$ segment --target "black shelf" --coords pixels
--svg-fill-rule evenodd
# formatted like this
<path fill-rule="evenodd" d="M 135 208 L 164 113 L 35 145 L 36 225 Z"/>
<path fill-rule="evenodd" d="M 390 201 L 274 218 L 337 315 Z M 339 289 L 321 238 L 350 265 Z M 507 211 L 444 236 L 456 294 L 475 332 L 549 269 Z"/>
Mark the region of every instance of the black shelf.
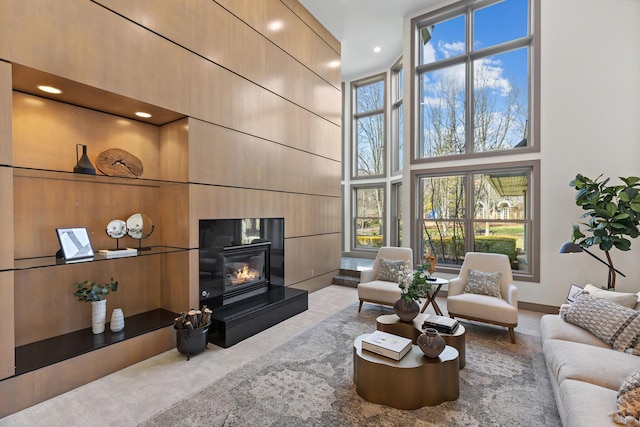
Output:
<path fill-rule="evenodd" d="M 138 251 L 137 255 L 119 258 L 108 258 L 104 255 L 96 251 L 95 256 L 91 258 L 69 261 L 51 256 L 14 259 L 14 269 L 5 269 L 0 271 L 15 271 L 64 265 L 69 265 L 81 263 L 102 261 L 106 261 L 156 255 L 187 251 L 191 248 L 186 248 L 166 246 L 152 246 L 150 249 Z"/>
<path fill-rule="evenodd" d="M 14 376 L 16 376 L 48 366 L 86 353 L 172 325 L 178 314 L 162 309 L 157 309 L 125 318 L 125 327 L 122 331 L 115 333 L 111 332 L 108 322 L 104 333 L 94 335 L 91 328 L 84 329 L 17 347 L 15 351 L 16 367 Z"/>

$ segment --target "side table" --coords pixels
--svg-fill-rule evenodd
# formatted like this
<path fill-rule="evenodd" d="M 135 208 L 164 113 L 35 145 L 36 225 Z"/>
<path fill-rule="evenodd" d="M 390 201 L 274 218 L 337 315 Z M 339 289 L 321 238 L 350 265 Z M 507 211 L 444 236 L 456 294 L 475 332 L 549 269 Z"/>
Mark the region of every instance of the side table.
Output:
<path fill-rule="evenodd" d="M 377 329 L 386 332 L 404 337 L 412 340 L 415 345 L 417 337 L 423 333 L 422 324 L 429 314 L 418 314 L 412 322 L 402 322 L 395 313 L 388 315 L 381 315 L 376 319 Z M 466 346 L 465 335 L 466 331 L 463 325 L 460 323 L 454 334 L 447 334 L 439 332 L 446 344 L 455 348 L 459 353 L 459 368 L 463 369 L 466 363 Z"/>
<path fill-rule="evenodd" d="M 422 314 L 430 304 L 432 305 L 436 314 L 442 316 L 443 314 L 436 302 L 435 299 L 440 290 L 444 285 L 449 283 L 449 280 L 444 279 L 440 278 L 435 279 L 437 280 L 429 282 L 437 288 L 428 294 L 427 299 L 421 311 Z"/>
<path fill-rule="evenodd" d="M 354 379 L 357 393 L 364 399 L 370 402 L 387 405 L 398 409 L 409 410 L 436 405 L 446 401 L 459 399 L 459 382 L 458 351 L 448 345 L 438 358 L 427 358 L 416 345 L 412 345 L 412 349 L 399 362 L 362 349 L 361 342 L 366 334 L 358 337 L 354 342 L 353 354 L 354 362 Z"/>

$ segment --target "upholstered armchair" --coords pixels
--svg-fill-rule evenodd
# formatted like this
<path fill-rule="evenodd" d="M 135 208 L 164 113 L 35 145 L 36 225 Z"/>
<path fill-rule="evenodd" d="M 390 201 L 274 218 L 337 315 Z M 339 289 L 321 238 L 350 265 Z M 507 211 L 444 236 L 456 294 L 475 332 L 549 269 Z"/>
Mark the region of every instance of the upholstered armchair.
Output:
<path fill-rule="evenodd" d="M 447 310 L 452 318 L 457 317 L 507 327 L 509 331 L 511 341 L 515 344 L 515 336 L 514 329 L 518 323 L 518 314 L 517 289 L 514 284 L 509 259 L 506 255 L 486 253 L 468 252 L 461 267 L 459 277 L 451 280 L 448 285 Z"/>
<path fill-rule="evenodd" d="M 361 271 L 361 280 L 357 288 L 360 303 L 358 311 L 360 312 L 364 302 L 368 302 L 383 305 L 392 306 L 401 297 L 401 292 L 397 281 L 383 280 L 379 280 L 380 267 L 381 259 L 396 261 L 408 261 L 409 268 L 413 269 L 412 252 L 412 248 L 396 247 L 380 247 L 372 268 Z"/>

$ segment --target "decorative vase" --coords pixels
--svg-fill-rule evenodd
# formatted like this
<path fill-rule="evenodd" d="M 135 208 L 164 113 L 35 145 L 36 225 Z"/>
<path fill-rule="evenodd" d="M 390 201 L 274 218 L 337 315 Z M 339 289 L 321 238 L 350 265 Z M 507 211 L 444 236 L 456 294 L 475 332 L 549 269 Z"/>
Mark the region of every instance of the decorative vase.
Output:
<path fill-rule="evenodd" d="M 430 328 L 426 328 L 423 334 L 419 335 L 417 339 L 417 344 L 426 357 L 433 358 L 437 358 L 441 354 L 444 349 L 446 345 L 445 341 L 438 333 L 436 329 Z"/>
<path fill-rule="evenodd" d="M 121 308 L 117 308 L 113 310 L 110 323 L 110 328 L 113 333 L 118 332 L 124 329 L 125 324 L 124 319 L 123 313 Z"/>
<path fill-rule="evenodd" d="M 92 309 L 92 330 L 93 334 L 98 334 L 103 333 L 105 329 L 106 317 L 106 300 L 102 300 L 98 301 L 91 301 Z"/>
<path fill-rule="evenodd" d="M 406 322 L 411 322 L 418 315 L 420 308 L 417 302 L 413 300 L 408 302 L 401 298 L 394 303 L 393 307 L 395 314 L 399 317 L 401 321 Z"/>

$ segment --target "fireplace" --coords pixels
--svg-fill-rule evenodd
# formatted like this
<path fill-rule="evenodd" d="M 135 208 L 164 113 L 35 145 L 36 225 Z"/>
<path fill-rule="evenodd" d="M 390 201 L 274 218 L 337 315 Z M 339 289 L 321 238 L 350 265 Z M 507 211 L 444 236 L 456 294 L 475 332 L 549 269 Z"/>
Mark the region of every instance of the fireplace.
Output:
<path fill-rule="evenodd" d="M 212 321 L 208 338 L 210 342 L 223 347 L 228 347 L 303 311 L 308 308 L 308 292 L 285 286 L 284 270 L 285 248 L 284 218 L 244 218 L 242 219 L 200 219 L 199 275 L 200 287 L 200 306 L 206 305 L 213 310 Z"/>
<path fill-rule="evenodd" d="M 220 267 L 221 277 L 217 279 L 222 282 L 223 294 L 223 304 L 228 304 L 240 299 L 267 292 L 270 281 L 270 250 L 271 242 L 267 242 L 247 244 L 249 245 L 225 247 L 221 249 L 221 265 Z"/>

